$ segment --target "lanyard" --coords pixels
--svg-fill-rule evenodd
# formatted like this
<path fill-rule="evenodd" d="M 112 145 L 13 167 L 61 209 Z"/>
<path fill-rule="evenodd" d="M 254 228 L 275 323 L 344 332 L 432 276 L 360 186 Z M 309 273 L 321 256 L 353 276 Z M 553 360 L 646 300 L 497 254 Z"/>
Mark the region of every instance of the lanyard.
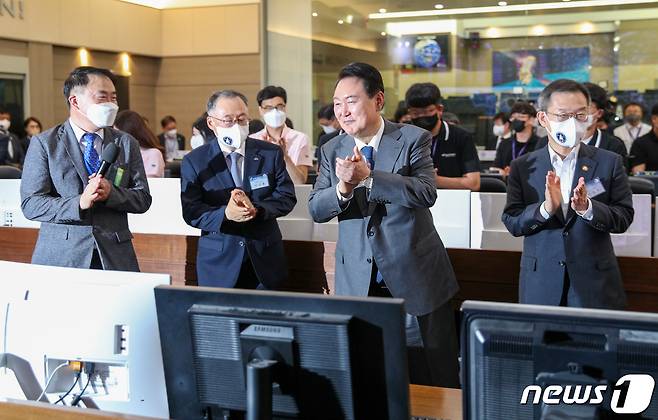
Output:
<path fill-rule="evenodd" d="M 636 132 L 636 133 L 635 137 L 631 132 L 630 128 L 627 125 L 626 128 L 628 133 L 631 138 L 632 139 L 634 140 L 638 138 L 641 131 L 642 126 L 640 125 L 639 125 Z"/>
<path fill-rule="evenodd" d="M 524 144 L 524 145 L 518 153 L 518 155 L 516 151 L 516 145 L 517 141 L 514 138 L 512 141 L 512 160 L 514 160 L 516 159 L 523 154 L 526 149 L 528 143 Z"/>
<path fill-rule="evenodd" d="M 432 151 L 432 155 L 433 159 L 436 156 L 437 146 L 439 142 L 438 135 L 433 142 Z M 444 120 L 442 123 L 445 129 L 445 135 L 443 141 L 447 141 L 449 136 L 449 128 L 448 124 Z"/>

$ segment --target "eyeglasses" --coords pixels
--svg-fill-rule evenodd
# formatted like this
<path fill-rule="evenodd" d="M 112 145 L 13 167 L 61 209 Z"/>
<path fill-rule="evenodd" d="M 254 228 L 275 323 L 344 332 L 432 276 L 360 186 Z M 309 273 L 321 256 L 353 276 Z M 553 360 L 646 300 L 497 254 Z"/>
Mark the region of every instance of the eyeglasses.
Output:
<path fill-rule="evenodd" d="M 237 123 L 241 126 L 245 126 L 249 124 L 250 120 L 251 119 L 247 116 L 242 115 L 242 116 L 235 118 L 223 118 L 223 119 L 215 117 L 211 115 L 208 115 L 209 117 L 214 119 L 218 121 L 222 126 L 228 128 L 232 127 L 235 123 Z"/>
<path fill-rule="evenodd" d="M 273 109 L 277 109 L 277 110 L 282 112 L 285 111 L 286 105 L 284 104 L 278 104 L 280 105 L 272 106 L 267 106 L 261 107 L 265 112 L 269 112 L 273 110 Z"/>
<path fill-rule="evenodd" d="M 553 113 L 546 111 L 546 114 L 552 115 L 556 118 L 558 122 L 562 122 L 566 121 L 572 117 L 581 122 L 587 122 L 588 120 L 588 115 L 590 115 L 586 112 L 570 113 L 558 113 L 560 114 Z"/>

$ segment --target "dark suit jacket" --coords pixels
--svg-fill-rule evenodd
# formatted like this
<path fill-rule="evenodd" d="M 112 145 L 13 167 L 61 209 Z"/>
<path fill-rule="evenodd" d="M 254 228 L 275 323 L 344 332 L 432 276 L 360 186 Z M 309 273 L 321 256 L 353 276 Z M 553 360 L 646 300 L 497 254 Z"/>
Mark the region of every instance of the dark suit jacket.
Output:
<path fill-rule="evenodd" d="M 224 156 L 217 141 L 198 147 L 184 157 L 181 168 L 181 196 L 183 216 L 187 224 L 203 230 L 198 244 L 197 265 L 198 284 L 206 286 L 232 287 L 236 284 L 246 250 L 261 283 L 269 289 L 276 289 L 287 277 L 287 267 L 281 234 L 276 219 L 290 213 L 296 203 L 294 186 L 287 172 L 281 147 L 255 139 L 247 138 L 245 147 L 243 189 L 258 210 L 257 216 L 249 222 L 239 223 L 225 219 L 225 211 L 231 192 L 235 186 Z M 263 174 L 268 175 L 269 185 L 252 191 L 248 178 Z"/>
<path fill-rule="evenodd" d="M 120 146 L 120 152 L 115 163 L 109 169 L 106 178 L 114 184 L 107 201 L 97 203 L 90 209 L 82 211 L 79 206 L 79 199 L 88 182 L 88 174 L 84 164 L 83 154 L 70 123 L 66 122 L 31 138 L 21 181 L 21 208 L 27 219 L 41 221 L 39 236 L 32 258 L 33 263 L 38 264 L 84 268 L 89 268 L 94 248 L 98 249 L 104 269 L 124 271 L 140 271 L 131 240 L 132 235 L 129 229 L 127 213 L 145 213 L 152 203 L 138 142 L 129 134 L 110 128 L 104 128 L 103 148 L 116 139 Z"/>
<path fill-rule="evenodd" d="M 22 167 L 25 157 L 25 151 L 22 143 L 18 137 L 12 133 L 4 133 L 0 132 L 0 165 L 9 165 Z M 9 144 L 11 144 L 13 151 L 13 156 L 9 157 Z"/>
<path fill-rule="evenodd" d="M 632 195 L 620 156 L 609 151 L 581 144 L 571 190 L 575 187 L 580 176 L 584 177 L 586 182 L 598 177 L 605 189 L 604 193 L 592 198 L 593 219 L 588 221 L 577 215 L 570 207 L 565 220 L 560 208 L 549 220 L 544 220 L 540 213 L 540 207 L 544 200 L 546 172 L 553 170 L 547 146 L 524 156 L 512 162 L 510 175 L 508 179 L 507 201 L 502 220 L 513 236 L 524 236 L 524 242 L 520 274 L 519 299 L 521 303 L 553 305 L 558 305 L 562 294 L 565 268 L 568 272 L 570 283 L 568 298 L 569 306 L 618 309 L 625 308 L 626 300 L 620 272 L 609 233 L 624 233 L 633 220 Z"/>
<path fill-rule="evenodd" d="M 375 158 L 372 188 L 368 194 L 364 186 L 355 189 L 353 198 L 345 205 L 341 205 L 337 196 L 336 187 L 339 181 L 335 174 L 336 157 L 352 156 L 355 143 L 353 137 L 346 134 L 339 135 L 323 146 L 318 178 L 309 199 L 309 210 L 315 222 L 323 223 L 338 217 L 339 237 L 336 250 L 335 288 L 338 295 L 367 296 L 374 262 L 393 296 L 405 299 L 405 310 L 412 315 L 423 315 L 431 312 L 452 298 L 459 289 L 445 248 L 435 228 L 429 208 L 435 203 L 437 196 L 434 180 L 434 168 L 431 156 L 432 134 L 417 127 L 385 121 L 385 127 Z"/>

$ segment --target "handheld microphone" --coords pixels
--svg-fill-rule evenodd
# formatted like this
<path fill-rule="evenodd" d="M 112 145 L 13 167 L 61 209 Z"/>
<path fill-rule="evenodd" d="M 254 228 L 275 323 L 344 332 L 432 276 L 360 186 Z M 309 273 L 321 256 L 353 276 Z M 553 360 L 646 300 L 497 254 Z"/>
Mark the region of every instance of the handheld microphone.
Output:
<path fill-rule="evenodd" d="M 118 156 L 120 148 L 115 142 L 110 143 L 103 149 L 101 157 L 102 161 L 99 169 L 97 173 L 99 175 L 105 176 L 108 171 L 110 167 L 116 160 Z"/>

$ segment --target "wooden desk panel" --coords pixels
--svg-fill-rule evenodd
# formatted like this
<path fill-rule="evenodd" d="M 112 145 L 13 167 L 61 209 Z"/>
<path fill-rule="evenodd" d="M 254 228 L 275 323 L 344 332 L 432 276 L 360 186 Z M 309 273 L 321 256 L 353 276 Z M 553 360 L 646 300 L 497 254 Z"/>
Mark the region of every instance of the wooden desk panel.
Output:
<path fill-rule="evenodd" d="M 470 249 L 447 249 L 461 289 L 453 303 L 457 308 L 464 299 L 507 302 L 517 302 L 520 252 Z M 142 271 L 171 274 L 173 284 L 196 285 L 196 258 L 198 238 L 176 235 L 134 234 L 134 245 Z M 284 290 L 317 293 L 333 293 L 335 272 L 335 242 L 284 241 L 289 268 L 289 280 L 284 286 Z M 627 294 L 630 311 L 658 312 L 658 258 L 618 257 L 621 272 Z M 0 227 L 0 259 L 19 262 L 29 262 L 38 234 L 37 229 Z"/>
<path fill-rule="evenodd" d="M 68 420 L 72 419 L 81 420 L 148 420 L 154 418 L 120 414 L 82 408 L 74 408 L 52 405 L 30 401 L 14 401 L 10 402 L 0 402 L 0 417 L 4 420 Z"/>
<path fill-rule="evenodd" d="M 443 420 L 462 420 L 463 416 L 462 405 L 462 391 L 457 389 L 443 388 L 415 385 L 410 385 L 410 410 L 412 415 L 422 417 L 432 417 Z"/>

